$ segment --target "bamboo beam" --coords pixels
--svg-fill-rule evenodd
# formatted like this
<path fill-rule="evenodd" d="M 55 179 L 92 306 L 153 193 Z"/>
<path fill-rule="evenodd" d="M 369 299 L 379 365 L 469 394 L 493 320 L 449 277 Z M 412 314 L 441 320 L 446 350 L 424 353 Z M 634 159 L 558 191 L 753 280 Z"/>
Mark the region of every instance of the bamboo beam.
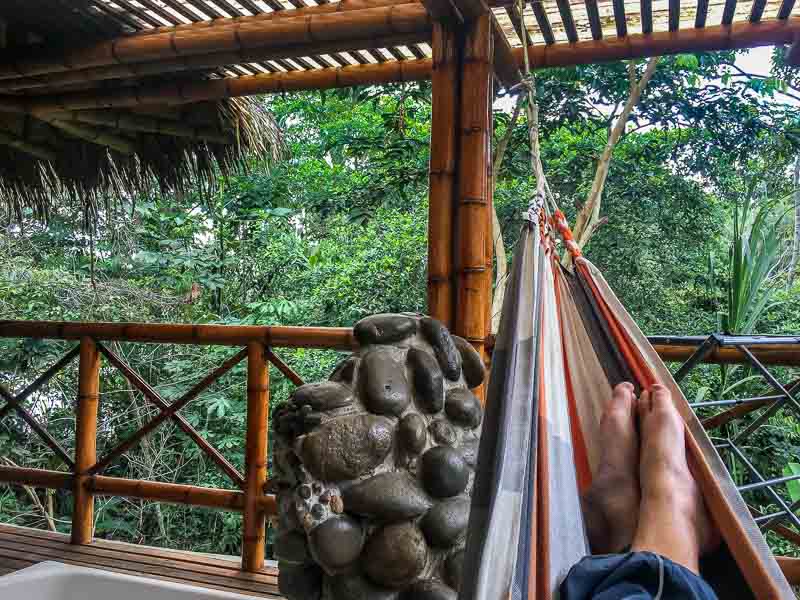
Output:
<path fill-rule="evenodd" d="M 248 346 L 247 399 L 247 427 L 245 451 L 245 500 L 243 526 L 242 569 L 248 572 L 257 572 L 264 567 L 266 532 L 266 523 L 264 514 L 258 503 L 263 494 L 263 489 L 267 479 L 268 418 L 269 406 L 269 373 L 264 344 L 252 341 Z"/>
<path fill-rule="evenodd" d="M 695 20 L 695 28 L 704 28 L 706 25 L 708 15 L 709 5 L 709 0 L 698 0 L 696 13 Z"/>
<path fill-rule="evenodd" d="M 475 20 L 467 31 L 462 66 L 462 89 L 470 92 L 461 94 L 459 123 L 460 135 L 459 178 L 457 213 L 458 231 L 456 245 L 457 282 L 455 332 L 469 341 L 483 358 L 486 336 L 486 314 L 490 291 L 487 286 L 487 239 L 491 222 L 489 209 L 491 122 L 493 42 L 490 17 L 482 16 Z"/>
<path fill-rule="evenodd" d="M 680 0 L 669 0 L 668 5 L 668 30 L 671 32 L 678 31 L 680 24 L 680 15 L 681 7 Z"/>
<path fill-rule="evenodd" d="M 777 16 L 778 19 L 785 19 L 789 18 L 794 7 L 795 0 L 782 0 L 781 4 L 778 11 Z"/>
<path fill-rule="evenodd" d="M 535 46 L 529 50 L 529 57 L 534 68 L 558 67 L 690 52 L 739 49 L 791 43 L 796 35 L 800 34 L 800 18 L 795 17 L 784 20 L 769 20 L 756 23 L 738 22 L 728 26 L 723 25 L 696 29 L 683 29 L 673 32 L 659 32 L 647 35 L 636 34 L 621 38 L 607 38 L 601 41 L 583 41 L 576 44 L 561 43 L 548 46 Z M 515 48 L 513 53 L 521 62 L 523 49 Z"/>
<path fill-rule="evenodd" d="M 51 489 L 72 489 L 73 483 L 73 474 L 58 471 L 20 467 L 0 465 L 0 483 L 23 485 L 34 487 L 41 487 Z"/>
<path fill-rule="evenodd" d="M 640 16 L 642 24 L 642 34 L 651 34 L 653 31 L 653 21 L 652 4 L 653 0 L 640 0 Z"/>
<path fill-rule="evenodd" d="M 627 36 L 627 26 L 624 0 L 612 0 L 613 11 L 615 24 L 618 37 L 622 38 Z"/>
<path fill-rule="evenodd" d="M 431 60 L 420 60 L 394 61 L 377 64 L 356 65 L 307 71 L 261 74 L 243 77 L 157 85 L 101 92 L 79 93 L 40 97 L 26 101 L 6 98 L 0 100 L 0 111 L 30 113 L 37 115 L 63 111 L 114 108 L 130 108 L 143 106 L 184 104 L 268 93 L 382 84 L 403 81 L 429 80 L 431 71 Z"/>
<path fill-rule="evenodd" d="M 800 345 L 794 344 L 778 345 L 749 346 L 748 348 L 761 363 L 771 365 L 800 366 Z M 660 344 L 656 343 L 654 347 L 664 362 L 685 362 L 693 353 L 697 346 L 691 345 Z M 720 364 L 748 364 L 747 358 L 739 349 L 731 347 L 716 348 L 704 361 L 705 363 Z"/>
<path fill-rule="evenodd" d="M 537 24 L 546 44 L 549 45 L 555 44 L 555 37 L 544 6 L 542 0 L 533 0 L 531 3 L 532 11 L 537 22 Z"/>
<path fill-rule="evenodd" d="M 780 556 L 776 556 L 777 563 L 789 583 L 794 586 L 800 585 L 800 558 Z"/>
<path fill-rule="evenodd" d="M 50 59 L 28 58 L 0 65 L 0 79 L 16 78 L 22 76 L 41 75 L 79 69 L 164 60 L 207 54 L 229 53 L 234 54 L 262 48 L 278 48 L 297 45 L 380 37 L 429 31 L 430 20 L 424 7 L 417 2 L 351 11 L 326 13 L 241 24 L 219 29 L 207 29 L 200 32 L 184 34 L 173 33 L 126 37 L 100 43 Z"/>
<path fill-rule="evenodd" d="M 92 541 L 94 521 L 94 501 L 92 493 L 86 488 L 87 472 L 96 461 L 96 435 L 99 394 L 100 357 L 95 341 L 89 337 L 81 337 L 80 349 L 79 378 L 76 424 L 75 459 L 75 473 L 73 493 L 73 509 L 71 535 L 71 544 L 87 544 Z"/>
<path fill-rule="evenodd" d="M 585 5 L 592 35 L 593 40 L 600 40 L 603 38 L 602 25 L 599 12 L 598 1 L 596 0 L 585 0 Z"/>
<path fill-rule="evenodd" d="M 355 347 L 355 340 L 351 328 L 312 327 L 254 326 L 125 323 L 34 321 L 0 321 L 0 338 L 22 338 L 79 340 L 88 336 L 100 341 L 114 341 L 206 345 L 243 346 L 255 341 L 274 347 L 294 347 L 350 350 Z"/>
<path fill-rule="evenodd" d="M 233 135 L 212 127 L 196 127 L 179 122 L 117 111 L 101 111 L 75 111 L 60 113 L 54 113 L 53 117 L 58 121 L 108 127 L 125 131 L 149 133 L 212 142 L 222 144 L 230 144 L 234 142 Z"/>
<path fill-rule="evenodd" d="M 574 43 L 578 41 L 578 35 L 573 15 L 571 9 L 569 0 L 556 0 L 557 5 L 562 21 L 563 26 L 569 42 Z"/>
<path fill-rule="evenodd" d="M 427 301 L 428 313 L 442 322 L 450 329 L 454 323 L 454 288 L 453 257 L 455 213 L 455 192 L 457 188 L 458 126 L 459 102 L 459 46 L 458 37 L 453 27 L 436 23 L 433 34 L 432 102 L 429 180 L 428 264 Z"/>
<path fill-rule="evenodd" d="M 721 24 L 724 26 L 728 26 L 732 24 L 735 14 L 736 10 L 737 0 L 725 0 L 722 18 L 721 19 Z"/>

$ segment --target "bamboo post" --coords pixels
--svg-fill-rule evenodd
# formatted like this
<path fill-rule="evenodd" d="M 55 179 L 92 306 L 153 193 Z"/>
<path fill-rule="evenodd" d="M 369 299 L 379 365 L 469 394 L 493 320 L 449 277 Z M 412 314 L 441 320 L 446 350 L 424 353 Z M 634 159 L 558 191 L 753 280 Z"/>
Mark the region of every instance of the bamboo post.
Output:
<path fill-rule="evenodd" d="M 92 338 L 84 337 L 80 343 L 80 352 L 78 398 L 76 421 L 75 472 L 73 495 L 73 509 L 71 539 L 71 544 L 87 544 L 92 541 L 94 520 L 94 496 L 88 488 L 88 471 L 96 460 L 96 435 L 99 394 L 100 357 L 96 344 Z"/>
<path fill-rule="evenodd" d="M 266 524 L 265 515 L 261 505 L 264 494 L 263 489 L 267 479 L 268 420 L 269 398 L 269 375 L 265 346 L 259 342 L 250 342 L 248 347 L 247 396 L 247 420 L 245 470 L 246 483 L 243 527 L 242 570 L 250 572 L 257 572 L 263 568 L 265 552 Z"/>
<path fill-rule="evenodd" d="M 483 358 L 487 333 L 487 306 L 489 302 L 491 269 L 487 268 L 487 251 L 491 243 L 490 197 L 491 143 L 490 116 L 491 110 L 493 43 L 490 18 L 482 15 L 469 25 L 465 43 L 462 70 L 462 88 L 460 116 L 460 138 L 457 253 L 456 262 L 458 273 L 455 332 L 470 341 Z M 484 398 L 484 387 L 477 391 L 479 397 Z"/>
<path fill-rule="evenodd" d="M 457 170 L 458 140 L 457 132 L 459 107 L 459 48 L 458 37 L 452 28 L 442 23 L 436 23 L 433 30 L 432 49 L 432 102 L 429 183 L 428 266 L 428 286 L 427 295 L 428 313 L 441 321 L 449 328 L 453 327 L 454 307 L 453 256 L 455 214 L 455 197 Z"/>

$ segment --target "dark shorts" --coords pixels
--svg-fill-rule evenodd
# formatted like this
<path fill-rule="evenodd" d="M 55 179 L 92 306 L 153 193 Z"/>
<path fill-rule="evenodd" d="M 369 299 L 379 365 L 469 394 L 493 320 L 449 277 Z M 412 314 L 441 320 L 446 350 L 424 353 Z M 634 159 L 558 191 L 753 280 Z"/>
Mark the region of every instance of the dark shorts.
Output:
<path fill-rule="evenodd" d="M 587 556 L 573 567 L 560 587 L 560 600 L 717 600 L 716 594 L 704 580 L 686 568 L 662 556 L 648 552 L 632 552 L 623 554 Z"/>

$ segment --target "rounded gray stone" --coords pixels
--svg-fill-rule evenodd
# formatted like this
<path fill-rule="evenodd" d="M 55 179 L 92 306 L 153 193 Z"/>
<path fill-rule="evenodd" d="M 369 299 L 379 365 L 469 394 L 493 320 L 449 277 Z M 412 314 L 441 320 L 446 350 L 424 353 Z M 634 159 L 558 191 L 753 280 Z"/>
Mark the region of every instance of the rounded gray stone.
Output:
<path fill-rule="evenodd" d="M 364 544 L 364 537 L 362 528 L 358 521 L 346 515 L 342 515 L 328 519 L 312 530 L 309 536 L 311 553 L 316 561 L 329 573 L 334 574 L 346 568 L 356 561 L 360 554 Z"/>
<path fill-rule="evenodd" d="M 480 424 L 482 417 L 482 408 L 479 400 L 471 391 L 461 388 L 453 388 L 447 392 L 445 403 L 445 411 L 448 417 L 456 423 L 470 429 L 474 429 Z"/>
<path fill-rule="evenodd" d="M 469 480 L 470 471 L 461 453 L 453 448 L 442 446 L 436 446 L 426 451 L 421 457 L 421 475 L 426 491 L 433 496 L 439 498 L 446 498 L 458 495 L 465 490 Z"/>
<path fill-rule="evenodd" d="M 460 590 L 463 574 L 464 550 L 462 549 L 452 554 L 446 559 L 444 572 L 446 580 L 456 591 Z"/>
<path fill-rule="evenodd" d="M 457 435 L 453 426 L 444 419 L 436 419 L 429 424 L 429 429 L 436 442 L 443 445 L 455 445 L 457 441 Z"/>
<path fill-rule="evenodd" d="M 430 317 L 423 317 L 420 321 L 420 327 L 426 339 L 431 345 L 441 368 L 445 376 L 452 381 L 457 381 L 461 373 L 461 355 L 455 345 L 451 335 L 447 328 L 439 321 Z"/>
<path fill-rule="evenodd" d="M 376 348 L 367 353 L 361 362 L 359 373 L 363 394 L 362 399 L 369 411 L 381 415 L 390 415 L 399 416 L 407 407 L 410 401 L 410 391 L 403 364 L 395 358 L 393 353 L 389 349 L 381 348 Z"/>
<path fill-rule="evenodd" d="M 457 600 L 457 593 L 452 589 L 441 583 L 431 580 L 416 583 L 403 593 L 402 600 Z"/>
<path fill-rule="evenodd" d="M 339 362 L 335 367 L 329 378 L 330 381 L 348 384 L 352 384 L 359 362 L 358 356 L 351 356 Z"/>
<path fill-rule="evenodd" d="M 427 442 L 427 435 L 426 422 L 419 414 L 413 413 L 409 413 L 401 419 L 398 428 L 398 440 L 402 447 L 410 454 L 420 454 L 423 450 Z"/>
<path fill-rule="evenodd" d="M 319 600 L 322 590 L 322 572 L 320 568 L 314 565 L 308 565 L 300 567 L 286 563 L 280 562 L 279 567 L 278 585 L 280 594 L 288 600 Z"/>
<path fill-rule="evenodd" d="M 331 600 L 396 600 L 399 595 L 399 591 L 386 588 L 374 585 L 365 578 L 357 574 L 351 575 L 340 575 L 328 578 L 327 587 L 331 595 Z"/>
<path fill-rule="evenodd" d="M 311 383 L 300 386 L 294 392 L 292 397 L 295 405 L 303 407 L 305 414 L 309 414 L 312 410 L 317 411 L 326 411 L 351 405 L 353 401 L 352 390 L 348 387 L 340 383 L 333 381 L 322 381 L 324 382 Z M 311 407 L 306 410 L 306 406 Z"/>
<path fill-rule="evenodd" d="M 375 532 L 367 542 L 363 555 L 363 567 L 367 576 L 376 584 L 392 588 L 402 588 L 419 578 L 427 563 L 429 552 L 423 535 L 413 523 L 405 522 L 384 526 Z"/>
<path fill-rule="evenodd" d="M 388 454 L 392 445 L 394 427 L 391 421 L 384 417 L 365 414 L 339 417 L 328 421 L 301 439 L 300 454 L 306 468 L 318 479 L 325 481 L 337 481 L 354 479 L 368 472 L 382 462 Z"/>
<path fill-rule="evenodd" d="M 360 320 L 354 325 L 354 334 L 360 345 L 379 344 L 387 344 L 400 341 L 415 334 L 417 327 L 416 319 L 408 316 L 397 314 L 385 313 L 370 316 Z"/>
<path fill-rule="evenodd" d="M 462 497 L 456 497 L 441 502 L 429 510 L 420 522 L 420 526 L 428 542 L 432 546 L 440 548 L 451 548 L 457 543 L 467 529 L 470 509 L 470 499 Z"/>
<path fill-rule="evenodd" d="M 430 508 L 431 502 L 413 479 L 403 471 L 382 473 L 358 483 L 344 490 L 342 495 L 345 509 L 348 512 L 375 518 L 385 522 L 392 522 L 412 519 L 422 514 Z"/>
<path fill-rule="evenodd" d="M 280 532 L 276 537 L 274 543 L 274 548 L 275 558 L 280 561 L 295 565 L 301 565 L 309 562 L 311 556 L 308 550 L 307 541 L 305 535 L 295 531 Z"/>
<path fill-rule="evenodd" d="M 484 363 L 480 355 L 468 341 L 461 337 L 452 335 L 452 339 L 461 356 L 463 373 L 467 384 L 470 389 L 475 388 L 483 383 L 486 373 Z"/>
<path fill-rule="evenodd" d="M 435 357 L 420 348 L 410 348 L 407 354 L 407 361 L 412 373 L 416 402 L 423 411 L 430 413 L 435 413 L 441 411 L 444 405 L 444 380 L 442 371 Z"/>

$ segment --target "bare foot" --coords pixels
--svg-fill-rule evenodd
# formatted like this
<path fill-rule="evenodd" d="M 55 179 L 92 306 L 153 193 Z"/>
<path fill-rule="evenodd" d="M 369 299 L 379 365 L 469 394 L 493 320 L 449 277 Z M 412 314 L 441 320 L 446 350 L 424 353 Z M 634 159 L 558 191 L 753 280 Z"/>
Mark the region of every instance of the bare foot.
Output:
<path fill-rule="evenodd" d="M 636 423 L 636 401 L 633 384 L 628 383 L 616 385 L 612 396 L 604 407 L 600 425 L 601 461 L 590 487 L 581 500 L 592 552 L 598 554 L 621 552 L 631 545 L 637 526 L 640 501 L 640 493 L 638 477 L 639 445 Z"/>
<path fill-rule="evenodd" d="M 654 385 L 650 391 L 643 392 L 638 402 L 641 441 L 640 476 L 642 495 L 639 523 L 633 545 L 634 551 L 648 551 L 660 554 L 698 573 L 700 554 L 710 544 L 713 529 L 698 487 L 688 467 L 685 446 L 685 425 L 673 403 L 670 393 L 663 385 Z"/>

